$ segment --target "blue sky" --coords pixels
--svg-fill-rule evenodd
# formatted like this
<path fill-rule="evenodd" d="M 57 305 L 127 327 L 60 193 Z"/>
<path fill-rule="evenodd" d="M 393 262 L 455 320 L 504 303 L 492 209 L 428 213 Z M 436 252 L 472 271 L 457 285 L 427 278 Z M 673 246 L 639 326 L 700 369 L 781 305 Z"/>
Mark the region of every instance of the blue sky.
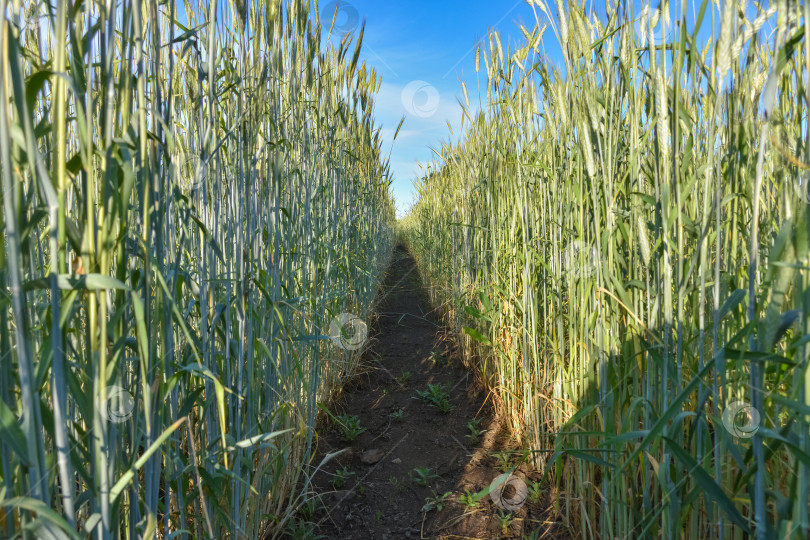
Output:
<path fill-rule="evenodd" d="M 337 8 L 336 35 L 351 31 L 356 34 L 364 20 L 366 25 L 361 57 L 382 76 L 382 86 L 376 99 L 375 117 L 390 155 L 391 166 L 394 178 L 392 189 L 400 218 L 414 201 L 414 182 L 421 172 L 420 164 L 428 164 L 435 155 L 432 149 L 439 149 L 442 143 L 459 137 L 462 114 L 459 102 L 463 97 L 460 80 L 465 79 L 473 112 L 477 111 L 479 79 L 475 72 L 475 48 L 485 41 L 491 29 L 499 32 L 504 49 L 509 42 L 520 45 L 524 39 L 520 23 L 530 31 L 535 27 L 537 16 L 545 24 L 548 20 L 539 9 L 531 7 L 525 0 L 413 0 L 405 2 L 370 0 L 319 0 L 319 7 L 323 26 L 328 27 Z M 547 61 L 565 72 L 557 38 L 549 26 L 544 35 L 542 48 Z M 702 51 L 712 34 L 712 12 L 717 16 L 714 0 L 710 0 L 698 37 L 698 45 Z M 691 31 L 702 0 L 687 0 L 687 28 Z M 633 0 L 634 12 L 640 14 L 643 5 L 649 3 L 654 8 L 660 6 L 660 0 Z M 586 7 L 604 17 L 604 3 L 594 0 L 586 0 Z M 392 141 L 394 132 L 402 116 L 406 118 L 396 141 Z M 749 17 L 753 16 L 751 0 L 723 0 L 745 2 Z M 771 23 L 763 32 L 767 40 L 774 27 Z M 680 2 L 670 2 L 670 9 L 677 11 Z M 553 13 L 555 2 L 548 0 L 548 4 Z M 715 31 L 719 33 L 719 20 L 715 19 Z M 479 83 L 485 84 L 485 75 Z M 674 29 L 669 25 L 670 36 Z"/>
<path fill-rule="evenodd" d="M 400 215 L 407 210 L 413 199 L 413 182 L 420 170 L 417 162 L 425 164 L 435 155 L 430 148 L 437 148 L 450 138 L 449 121 L 456 138 L 459 133 L 461 110 L 457 100 L 464 100 L 459 77 L 465 78 L 473 107 L 478 95 L 474 63 L 476 44 L 487 36 L 489 29 L 498 29 L 505 47 L 508 36 L 513 42 L 522 40 L 522 34 L 517 24 L 522 22 L 530 31 L 535 25 L 534 11 L 524 0 L 504 0 L 438 1 L 381 2 L 377 0 L 340 0 L 338 4 L 338 16 L 336 23 L 340 30 L 358 29 L 364 17 L 366 25 L 361 57 L 384 78 L 376 100 L 375 115 L 388 149 L 400 119 L 405 116 L 404 124 L 391 150 L 391 165 L 394 178 L 392 188 Z M 323 25 L 328 27 L 336 2 L 320 0 L 319 4 Z M 547 49 L 557 43 L 552 36 L 545 39 Z"/>

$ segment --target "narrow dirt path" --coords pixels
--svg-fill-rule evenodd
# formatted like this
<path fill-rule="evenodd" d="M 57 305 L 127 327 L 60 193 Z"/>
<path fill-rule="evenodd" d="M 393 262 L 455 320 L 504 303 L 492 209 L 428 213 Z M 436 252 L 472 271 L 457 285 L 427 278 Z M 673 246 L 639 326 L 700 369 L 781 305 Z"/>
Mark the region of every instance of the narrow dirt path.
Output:
<path fill-rule="evenodd" d="M 486 494 L 473 506 L 466 506 L 458 500 L 468 490 L 473 493 L 482 491 L 502 473 L 503 463 L 520 464 L 519 453 L 492 455 L 510 448 L 510 439 L 502 433 L 484 392 L 477 388 L 470 373 L 461 366 L 455 347 L 431 306 L 412 256 L 401 246 L 396 249 L 378 304 L 378 320 L 371 325 L 369 346 L 363 358 L 361 373 L 345 389 L 338 402 L 331 405 L 333 415 L 349 426 L 351 416 L 360 421 L 355 432 L 364 429 L 352 442 L 341 424 L 333 422 L 320 430 L 315 464 L 332 452 L 348 449 L 327 463 L 313 480 L 317 503 L 311 510 L 317 533 L 329 539 L 482 538 L 557 538 L 552 531 L 563 530 L 550 515 L 547 489 L 537 490 L 536 497 L 518 493 L 521 481 L 531 492 L 532 483 L 541 475 L 522 464 L 514 473 L 521 480 L 503 489 L 504 501 L 517 507 L 510 513 Z M 479 434 L 474 437 L 469 423 L 477 423 Z M 430 507 L 438 501 L 442 510 Z"/>

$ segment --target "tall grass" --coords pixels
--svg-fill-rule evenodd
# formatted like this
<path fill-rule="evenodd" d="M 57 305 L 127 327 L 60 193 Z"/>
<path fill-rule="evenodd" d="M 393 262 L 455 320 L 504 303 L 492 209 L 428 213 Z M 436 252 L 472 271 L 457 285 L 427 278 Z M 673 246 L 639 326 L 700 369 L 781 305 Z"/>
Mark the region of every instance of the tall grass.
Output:
<path fill-rule="evenodd" d="M 632 12 L 632 2 L 607 2 L 607 16 L 596 16 L 578 2 L 556 2 L 556 10 L 539 0 L 531 2 L 542 25 L 523 30 L 527 41 L 515 49 L 492 33 L 476 61 L 486 79 L 481 112 L 473 112 L 464 87 L 466 131 L 460 144 L 443 146 L 418 185 L 419 199 L 401 226 L 437 301 L 464 340 L 467 359 L 496 390 L 503 413 L 557 488 L 557 501 L 571 531 L 581 538 L 809 538 L 810 380 L 808 341 L 810 330 L 810 225 L 807 188 L 810 43 L 806 35 L 810 7 L 790 1 L 757 7 L 753 3 L 661 2 L 662 11 Z M 556 38 L 563 52 L 563 73 L 544 57 L 543 43 Z"/>
<path fill-rule="evenodd" d="M 358 60 L 362 36 L 326 36 L 332 21 L 318 22 L 318 3 L 298 0 L 44 2 L 0 0 L 0 155 L 3 240 L 0 253 L 0 536 L 31 538 L 252 538 L 281 532 L 306 494 L 317 406 L 351 370 L 357 355 L 326 338 L 331 321 L 343 312 L 366 317 L 392 241 L 393 208 L 389 192 L 389 170 L 371 108 L 381 79 Z"/>

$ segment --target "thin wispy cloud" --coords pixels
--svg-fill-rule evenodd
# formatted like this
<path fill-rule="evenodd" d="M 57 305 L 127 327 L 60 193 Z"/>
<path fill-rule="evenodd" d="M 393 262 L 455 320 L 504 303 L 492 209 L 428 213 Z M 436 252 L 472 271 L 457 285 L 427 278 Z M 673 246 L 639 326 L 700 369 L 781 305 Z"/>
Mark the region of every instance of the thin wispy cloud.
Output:
<path fill-rule="evenodd" d="M 434 150 L 449 140 L 459 140 L 463 113 L 458 99 L 463 99 L 460 77 L 466 81 L 473 110 L 479 103 L 475 70 L 475 48 L 484 41 L 490 30 L 498 30 L 504 43 L 523 39 L 517 24 L 535 20 L 531 7 L 524 0 L 501 2 L 475 1 L 469 2 L 451 1 L 438 4 L 424 0 L 405 3 L 380 3 L 369 0 L 356 0 L 349 2 L 340 1 L 349 16 L 338 20 L 344 24 L 354 23 L 356 32 L 365 20 L 365 30 L 361 58 L 382 76 L 382 84 L 375 102 L 375 117 L 382 128 L 381 133 L 391 151 L 390 160 L 394 181 L 392 187 L 400 215 L 409 207 L 414 195 L 413 180 L 425 171 L 419 167 L 435 159 Z M 396 127 L 404 115 L 405 120 L 396 140 L 391 144 Z"/>

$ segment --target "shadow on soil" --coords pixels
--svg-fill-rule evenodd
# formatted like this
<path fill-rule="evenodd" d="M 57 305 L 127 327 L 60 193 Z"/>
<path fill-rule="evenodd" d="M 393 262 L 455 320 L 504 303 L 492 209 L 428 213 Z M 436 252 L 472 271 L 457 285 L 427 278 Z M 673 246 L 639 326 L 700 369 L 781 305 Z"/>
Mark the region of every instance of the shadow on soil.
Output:
<path fill-rule="evenodd" d="M 346 430 L 334 421 L 321 428 L 314 464 L 318 464 L 327 454 L 348 449 L 327 463 L 313 480 L 313 502 L 306 517 L 314 524 L 316 533 L 330 539 L 378 539 L 427 538 L 443 539 L 486 538 L 568 538 L 549 499 L 548 490 L 537 485 L 535 496 L 521 498 L 519 482 L 502 488 L 501 507 L 487 494 L 471 507 L 460 501 L 466 490 L 475 494 L 487 488 L 501 473 L 504 462 L 510 467 L 521 461 L 518 452 L 500 457 L 496 454 L 514 449 L 514 442 L 503 432 L 483 389 L 478 388 L 471 373 L 462 367 L 455 344 L 432 308 L 413 258 L 401 245 L 396 250 L 379 295 L 377 319 L 370 329 L 370 342 L 363 357 L 360 374 L 346 386 L 338 401 L 332 404 L 332 415 L 356 416 L 363 431 L 351 442 L 346 441 Z M 530 490 L 541 474 L 522 463 L 515 472 Z M 477 423 L 480 434 L 475 438 L 469 423 Z M 511 501 L 517 508 L 510 513 L 502 508 Z"/>

